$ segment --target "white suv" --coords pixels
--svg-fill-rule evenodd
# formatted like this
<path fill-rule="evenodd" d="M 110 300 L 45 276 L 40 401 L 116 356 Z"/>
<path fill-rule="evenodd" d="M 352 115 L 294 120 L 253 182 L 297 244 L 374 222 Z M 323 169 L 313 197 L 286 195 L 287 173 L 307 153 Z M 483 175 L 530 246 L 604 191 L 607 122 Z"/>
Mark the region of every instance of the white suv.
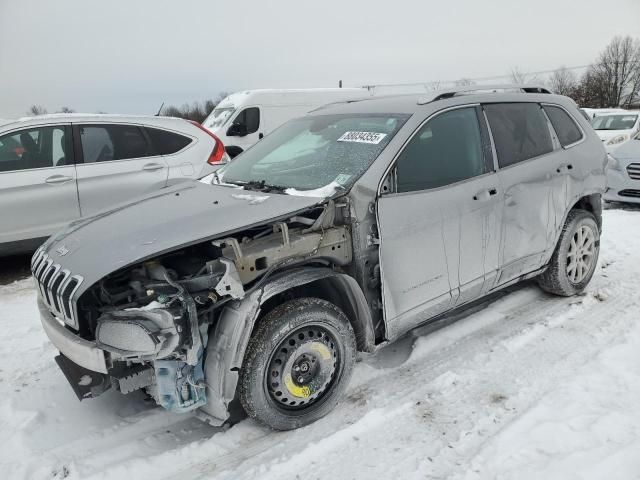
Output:
<path fill-rule="evenodd" d="M 51 234 L 73 220 L 96 213 L 123 201 L 179 182 L 204 176 L 226 162 L 228 158 L 219 139 L 199 125 L 181 119 L 165 117 L 142 117 L 111 115 L 60 114 L 26 118 L 0 125 L 0 255 L 4 255 L 32 250 Z"/>

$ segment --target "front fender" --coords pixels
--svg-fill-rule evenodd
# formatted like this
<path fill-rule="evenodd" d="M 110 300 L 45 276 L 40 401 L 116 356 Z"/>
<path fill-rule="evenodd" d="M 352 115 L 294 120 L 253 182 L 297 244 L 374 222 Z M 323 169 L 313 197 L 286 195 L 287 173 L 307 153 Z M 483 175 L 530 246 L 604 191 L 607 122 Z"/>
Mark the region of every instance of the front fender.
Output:
<path fill-rule="evenodd" d="M 358 328 L 355 328 L 360 348 L 367 351 L 373 348 L 374 338 L 372 322 L 364 295 L 355 280 L 347 275 L 336 272 L 328 268 L 314 268 L 308 267 L 282 272 L 275 276 L 258 290 L 252 292 L 241 300 L 229 303 L 223 310 L 213 330 L 209 335 L 204 365 L 205 379 L 207 386 L 207 404 L 200 409 L 201 417 L 214 425 L 220 425 L 229 418 L 228 406 L 235 396 L 240 370 L 253 328 L 260 314 L 261 306 L 270 298 L 293 288 L 325 279 L 334 279 L 340 283 L 353 306 L 354 313 L 357 318 L 350 320 L 358 322 Z"/>

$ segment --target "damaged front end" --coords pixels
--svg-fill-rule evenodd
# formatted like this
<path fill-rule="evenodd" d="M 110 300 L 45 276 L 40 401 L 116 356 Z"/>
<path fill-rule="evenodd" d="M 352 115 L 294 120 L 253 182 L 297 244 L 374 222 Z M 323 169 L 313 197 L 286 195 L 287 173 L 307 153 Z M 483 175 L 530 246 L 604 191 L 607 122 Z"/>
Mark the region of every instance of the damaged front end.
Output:
<path fill-rule="evenodd" d="M 189 411 L 206 403 L 203 361 L 210 322 L 206 310 L 222 299 L 240 298 L 245 293 L 232 261 L 221 258 L 205 262 L 197 272 L 184 270 L 185 265 L 175 265 L 183 262 L 195 269 L 194 257 L 186 258 L 182 255 L 170 255 L 166 258 L 150 261 L 105 278 L 82 296 L 78 304 L 78 314 L 84 321 L 80 332 L 86 339 L 93 339 L 97 347 L 107 353 L 110 365 L 106 374 L 84 372 L 73 367 L 64 358 L 58 361 L 79 397 L 95 396 L 111 386 L 123 393 L 145 389 L 159 405 L 176 412 Z"/>
<path fill-rule="evenodd" d="M 334 267 L 345 266 L 351 262 L 351 241 L 348 228 L 336 215 L 336 208 L 332 200 L 328 203 L 284 220 L 248 228 L 235 234 L 185 247 L 109 274 L 84 291 L 72 306 L 77 320 L 76 329 L 67 324 L 61 335 L 74 334 L 76 343 L 84 342 L 92 348 L 104 352 L 104 368 L 96 368 L 85 362 L 83 356 L 65 348 L 45 326 L 47 333 L 62 353 L 56 360 L 80 399 L 94 397 L 112 387 L 124 394 L 143 389 L 162 407 L 175 412 L 190 411 L 207 404 L 208 384 L 220 380 L 205 378 L 205 362 L 209 337 L 226 305 L 235 305 L 263 287 L 271 274 L 282 269 L 308 263 Z"/>

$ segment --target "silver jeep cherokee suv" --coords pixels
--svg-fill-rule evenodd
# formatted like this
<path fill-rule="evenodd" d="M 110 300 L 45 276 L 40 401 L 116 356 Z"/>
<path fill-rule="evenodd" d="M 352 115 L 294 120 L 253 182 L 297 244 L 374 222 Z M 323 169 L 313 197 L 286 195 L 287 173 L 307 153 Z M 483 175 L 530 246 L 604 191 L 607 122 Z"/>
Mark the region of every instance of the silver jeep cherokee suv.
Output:
<path fill-rule="evenodd" d="M 111 387 L 125 394 L 143 388 L 160 406 L 175 412 L 196 411 L 201 418 L 218 425 L 229 419 L 229 405 L 236 397 L 250 416 L 276 429 L 291 429 L 308 424 L 327 414 L 340 400 L 350 377 L 357 351 L 370 352 L 421 324 L 432 322 L 510 284 L 535 276 L 543 290 L 568 297 L 582 291 L 593 275 L 598 257 L 606 155 L 600 140 L 569 98 L 553 95 L 539 87 L 511 87 L 482 92 L 461 89 L 418 96 L 381 97 L 329 105 L 287 123 L 207 179 L 177 186 L 75 223 L 48 240 L 33 256 L 32 270 L 40 291 L 39 304 L 44 329 L 61 354 L 55 358 L 80 399 L 97 396 Z"/>

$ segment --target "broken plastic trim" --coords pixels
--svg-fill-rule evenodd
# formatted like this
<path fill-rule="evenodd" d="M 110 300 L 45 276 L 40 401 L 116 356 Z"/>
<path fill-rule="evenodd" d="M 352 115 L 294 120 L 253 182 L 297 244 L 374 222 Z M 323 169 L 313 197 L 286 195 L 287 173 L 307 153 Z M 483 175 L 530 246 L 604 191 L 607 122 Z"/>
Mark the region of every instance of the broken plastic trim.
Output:
<path fill-rule="evenodd" d="M 171 280 L 167 272 L 165 270 L 164 275 L 165 280 L 178 291 L 178 298 L 186 308 L 189 321 L 189 327 L 192 341 L 191 342 L 191 347 L 187 350 L 186 361 L 189 365 L 195 366 L 198 362 L 198 353 L 202 348 L 202 342 L 199 330 L 198 315 L 195 302 L 189 293 L 178 283 Z"/>

